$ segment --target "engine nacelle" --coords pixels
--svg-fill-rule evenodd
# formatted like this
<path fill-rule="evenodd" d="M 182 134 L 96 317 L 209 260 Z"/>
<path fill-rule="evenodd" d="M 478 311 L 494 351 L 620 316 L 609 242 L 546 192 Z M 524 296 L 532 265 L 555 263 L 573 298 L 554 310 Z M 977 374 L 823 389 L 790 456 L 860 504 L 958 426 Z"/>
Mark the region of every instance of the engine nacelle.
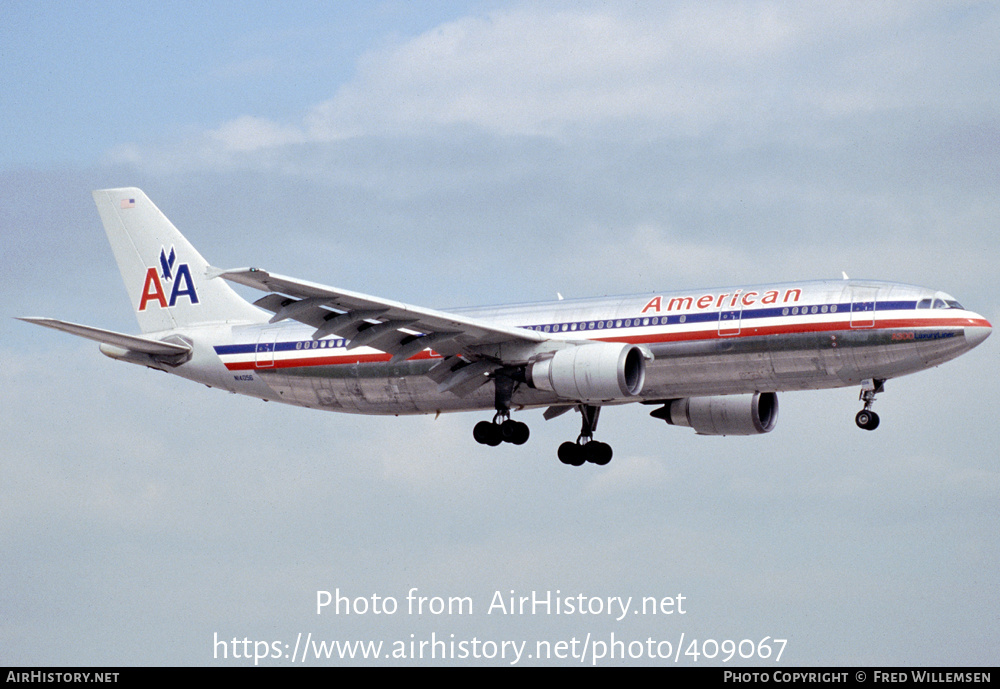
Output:
<path fill-rule="evenodd" d="M 586 402 L 599 402 L 634 397 L 641 392 L 645 377 L 645 355 L 640 347 L 623 343 L 600 342 L 578 345 L 558 350 L 551 356 L 528 363 L 525 373 L 528 385 L 537 389 L 552 392 L 564 398 Z"/>
<path fill-rule="evenodd" d="M 664 419 L 668 424 L 691 427 L 700 435 L 752 435 L 766 433 L 772 430 L 776 424 L 778 409 L 778 400 L 775 392 L 758 392 L 753 394 L 684 398 L 670 401 L 663 407 L 651 413 L 654 417 Z"/>

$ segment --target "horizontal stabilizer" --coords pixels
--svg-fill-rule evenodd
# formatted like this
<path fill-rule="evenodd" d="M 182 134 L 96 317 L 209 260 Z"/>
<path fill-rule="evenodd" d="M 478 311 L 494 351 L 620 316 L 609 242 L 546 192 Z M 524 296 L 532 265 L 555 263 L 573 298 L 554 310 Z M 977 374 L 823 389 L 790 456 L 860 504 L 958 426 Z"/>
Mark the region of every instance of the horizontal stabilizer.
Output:
<path fill-rule="evenodd" d="M 44 326 L 96 341 L 104 344 L 108 344 L 128 350 L 152 355 L 169 356 L 175 356 L 187 354 L 191 348 L 184 345 L 161 341 L 137 336 L 129 335 L 49 318 L 31 317 L 18 317 L 19 320 Z"/>

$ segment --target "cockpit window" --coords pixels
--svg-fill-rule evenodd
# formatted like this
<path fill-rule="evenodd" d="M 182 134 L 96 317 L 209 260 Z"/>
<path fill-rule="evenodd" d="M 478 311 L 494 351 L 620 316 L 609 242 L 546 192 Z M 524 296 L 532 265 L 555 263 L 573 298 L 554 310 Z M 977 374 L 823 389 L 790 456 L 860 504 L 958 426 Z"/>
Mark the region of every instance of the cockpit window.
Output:
<path fill-rule="evenodd" d="M 947 296 L 940 296 L 935 298 L 923 298 L 917 302 L 917 309 L 955 309 L 964 310 L 964 307 L 956 300 Z"/>

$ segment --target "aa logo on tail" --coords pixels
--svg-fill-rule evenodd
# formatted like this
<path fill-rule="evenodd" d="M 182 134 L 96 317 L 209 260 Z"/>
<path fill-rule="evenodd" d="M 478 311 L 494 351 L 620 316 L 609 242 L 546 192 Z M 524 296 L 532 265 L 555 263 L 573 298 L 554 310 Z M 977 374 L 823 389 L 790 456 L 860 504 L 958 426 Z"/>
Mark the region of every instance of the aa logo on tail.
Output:
<path fill-rule="evenodd" d="M 187 263 L 182 263 L 175 266 L 176 256 L 173 246 L 168 256 L 162 247 L 160 255 L 160 272 L 154 267 L 149 267 L 146 273 L 142 293 L 137 311 L 145 311 L 150 302 L 158 303 L 161 308 L 173 307 L 180 296 L 186 296 L 192 305 L 199 302 L 196 289 Z M 170 288 L 168 297 L 166 287 Z"/>

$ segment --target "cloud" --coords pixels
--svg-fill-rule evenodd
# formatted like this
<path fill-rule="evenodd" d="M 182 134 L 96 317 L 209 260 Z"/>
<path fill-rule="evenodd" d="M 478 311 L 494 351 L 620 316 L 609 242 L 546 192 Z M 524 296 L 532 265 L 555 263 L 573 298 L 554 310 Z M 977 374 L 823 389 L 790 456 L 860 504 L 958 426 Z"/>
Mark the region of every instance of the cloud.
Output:
<path fill-rule="evenodd" d="M 780 128 L 782 137 L 816 137 L 818 121 L 913 110 L 939 117 L 962 109 L 989 116 L 996 89 L 981 87 L 994 70 L 989 27 L 1000 25 L 997 12 L 967 9 L 961 4 L 843 5 L 701 2 L 673 4 L 667 7 L 590 5 L 552 7 L 532 5 L 449 21 L 426 32 L 372 49 L 359 62 L 354 75 L 297 121 L 276 122 L 251 113 L 234 118 L 187 142 L 187 157 L 204 162 L 294 144 L 328 142 L 363 136 L 395 137 L 468 128 L 498 136 L 581 136 L 613 128 L 617 136 L 694 137 L 709 134 L 730 137 L 749 132 L 763 133 Z M 116 152 L 116 159 L 135 159 L 127 148 Z"/>
<path fill-rule="evenodd" d="M 217 129 L 208 132 L 209 138 L 219 143 L 227 150 L 240 152 L 304 142 L 306 138 L 303 132 L 295 127 L 283 126 L 272 122 L 264 118 L 249 116 L 243 116 L 226 123 Z"/>
<path fill-rule="evenodd" d="M 576 125 L 637 117 L 658 119 L 718 105 L 718 92 L 707 89 L 686 98 L 683 70 L 666 71 L 660 68 L 677 65 L 679 47 L 658 23 L 648 24 L 626 17 L 582 11 L 548 13 L 522 10 L 450 22 L 385 52 L 369 54 L 353 83 L 345 85 L 334 98 L 318 106 L 307 120 L 312 134 L 321 139 L 364 133 L 422 129 L 441 126 L 470 125 L 501 134 L 546 134 Z"/>

